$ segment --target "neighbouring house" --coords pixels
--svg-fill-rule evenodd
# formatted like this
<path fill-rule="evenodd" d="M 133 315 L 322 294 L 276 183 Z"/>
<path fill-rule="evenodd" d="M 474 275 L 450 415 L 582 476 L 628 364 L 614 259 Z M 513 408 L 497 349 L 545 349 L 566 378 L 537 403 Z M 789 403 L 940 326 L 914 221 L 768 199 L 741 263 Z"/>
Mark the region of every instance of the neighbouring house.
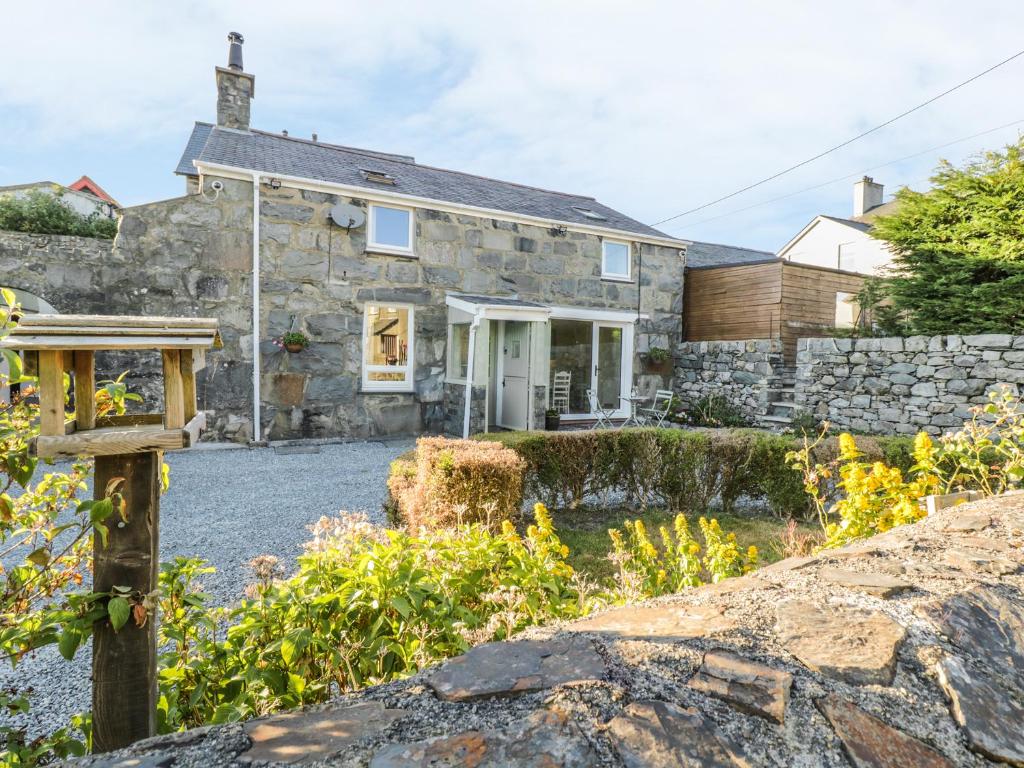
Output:
<path fill-rule="evenodd" d="M 893 213 L 897 204 L 895 200 L 884 202 L 883 185 L 865 176 L 854 184 L 853 215 L 849 219 L 819 214 L 778 251 L 777 257 L 790 262 L 869 275 L 881 275 L 892 262 L 892 254 L 886 244 L 870 235 L 874 220 L 881 216 Z"/>
<path fill-rule="evenodd" d="M 114 219 L 121 208 L 120 204 L 88 176 L 84 175 L 76 181 L 66 186 L 49 181 L 43 181 L 17 185 L 0 186 L 0 196 L 24 197 L 34 190 L 53 195 L 60 195 L 63 202 L 73 210 L 86 217 L 94 215 Z"/>
<path fill-rule="evenodd" d="M 647 365 L 643 354 L 652 347 L 673 348 L 681 339 L 685 241 L 668 236 L 592 199 L 430 166 L 405 155 L 366 150 L 254 129 L 249 124 L 255 77 L 242 68 L 241 35 L 230 35 L 229 67 L 216 67 L 217 121 L 196 123 L 176 170 L 186 179 L 186 196 L 124 209 L 112 253 L 101 261 L 76 262 L 78 292 L 52 301 L 60 312 L 100 311 L 139 314 L 213 316 L 219 319 L 224 346 L 198 376 L 201 407 L 214 411 L 213 428 L 222 436 L 238 440 L 447 432 L 459 435 L 497 428 L 541 429 L 556 372 L 569 379 L 567 399 L 560 406 L 563 421 L 591 419 L 596 403 L 625 418 L 631 389 L 669 387 L 672 373 Z M 0 263 L 12 265 L 9 282 L 46 300 L 53 296 L 46 269 L 2 257 Z M 305 333 L 311 343 L 301 352 L 286 352 L 279 340 L 290 330 Z"/>

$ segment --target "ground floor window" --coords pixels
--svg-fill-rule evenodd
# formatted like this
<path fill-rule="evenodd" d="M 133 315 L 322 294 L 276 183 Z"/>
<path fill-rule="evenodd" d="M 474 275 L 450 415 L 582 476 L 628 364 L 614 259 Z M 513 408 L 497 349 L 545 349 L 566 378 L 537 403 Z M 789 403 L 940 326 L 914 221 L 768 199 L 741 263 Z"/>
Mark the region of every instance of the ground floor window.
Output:
<path fill-rule="evenodd" d="M 363 389 L 374 391 L 411 391 L 413 387 L 414 310 L 410 305 L 367 304 L 364 310 L 363 353 Z"/>
<path fill-rule="evenodd" d="M 468 367 L 470 323 L 457 323 L 450 326 L 449 335 L 448 377 L 452 380 L 465 381 L 467 377 Z"/>
<path fill-rule="evenodd" d="M 629 354 L 625 339 L 626 327 L 619 324 L 570 319 L 551 319 L 550 324 L 550 391 L 554 390 L 555 375 L 561 373 L 562 382 L 568 373 L 569 389 L 568 415 L 586 416 L 594 412 L 586 392 L 592 389 L 602 407 L 618 411 L 626 407 L 620 398 L 628 394 L 628 381 L 626 375 L 632 368 L 625 356 Z"/>

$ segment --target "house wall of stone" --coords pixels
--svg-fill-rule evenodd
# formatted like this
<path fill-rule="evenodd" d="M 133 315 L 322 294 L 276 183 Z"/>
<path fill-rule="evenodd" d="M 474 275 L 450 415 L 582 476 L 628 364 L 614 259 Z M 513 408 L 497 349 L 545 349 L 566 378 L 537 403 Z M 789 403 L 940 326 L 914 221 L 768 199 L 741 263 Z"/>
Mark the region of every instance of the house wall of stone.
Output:
<path fill-rule="evenodd" d="M 784 368 L 782 342 L 778 339 L 759 339 L 755 340 L 683 342 L 675 347 L 673 388 L 677 396 L 689 406 L 704 398 L 714 395 L 722 397 L 753 422 L 768 412 L 768 390 L 774 379 Z"/>
<path fill-rule="evenodd" d="M 987 393 L 1006 385 L 1016 392 L 1024 382 L 1024 336 L 990 334 L 895 338 L 835 339 L 800 339 L 797 356 L 796 402 L 807 410 L 843 429 L 883 434 L 913 434 L 922 430 L 936 434 L 961 426 L 970 416 L 970 407 L 987 402 Z"/>
<path fill-rule="evenodd" d="M 597 236 L 425 209 L 415 210 L 415 259 L 365 252 L 365 226 L 349 231 L 329 223 L 328 212 L 337 201 L 366 207 L 366 200 L 263 185 L 260 194 L 260 326 L 262 434 L 269 439 L 341 436 L 349 437 L 443 431 L 445 424 L 446 292 L 455 291 L 508 295 L 552 304 L 634 311 L 639 297 L 644 318 L 636 325 L 636 353 L 677 343 L 681 326 L 683 264 L 677 249 L 644 245 L 642 277 L 629 284 L 600 279 L 600 240 Z M 198 377 L 200 408 L 213 411 L 211 434 L 243 441 L 252 436 L 252 183 L 206 176 L 202 193 L 125 209 L 116 241 L 20 235 L 0 237 L 0 263 L 7 283 L 39 296 L 63 312 L 217 317 L 225 348 L 210 355 L 207 369 Z M 361 392 L 363 307 L 370 301 L 415 305 L 415 392 L 399 393 Z M 128 366 L 152 409 L 160 407 L 156 356 L 133 356 L 101 361 L 101 372 L 113 375 Z M 273 341 L 289 330 L 303 330 L 313 341 L 302 353 L 287 353 Z M 634 247 L 634 274 L 640 272 Z"/>

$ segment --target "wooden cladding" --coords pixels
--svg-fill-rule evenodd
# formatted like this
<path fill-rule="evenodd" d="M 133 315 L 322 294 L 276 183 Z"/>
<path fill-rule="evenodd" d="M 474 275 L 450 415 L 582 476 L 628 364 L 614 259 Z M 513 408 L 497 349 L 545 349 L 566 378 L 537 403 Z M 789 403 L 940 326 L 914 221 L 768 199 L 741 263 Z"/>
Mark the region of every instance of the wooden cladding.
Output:
<path fill-rule="evenodd" d="M 795 363 L 796 340 L 801 337 L 823 336 L 835 325 L 836 293 L 857 293 L 865 278 L 858 274 L 782 261 L 695 269 L 686 272 L 684 295 L 684 339 L 689 341 L 734 340 L 777 338 L 782 340 L 785 361 Z"/>

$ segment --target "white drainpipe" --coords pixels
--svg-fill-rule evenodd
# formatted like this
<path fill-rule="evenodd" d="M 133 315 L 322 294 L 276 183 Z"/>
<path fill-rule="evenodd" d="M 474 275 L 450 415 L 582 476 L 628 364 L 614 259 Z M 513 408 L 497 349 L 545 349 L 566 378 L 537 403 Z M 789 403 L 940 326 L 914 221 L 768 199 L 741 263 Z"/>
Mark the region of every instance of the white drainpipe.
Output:
<path fill-rule="evenodd" d="M 463 439 L 469 438 L 471 415 L 473 382 L 475 377 L 474 372 L 475 357 L 476 335 L 480 320 L 479 315 L 474 315 L 469 332 L 467 371 L 465 394 L 464 421 L 463 428 Z"/>
<path fill-rule="evenodd" d="M 252 296 L 252 326 L 253 332 L 252 347 L 253 369 L 253 440 L 258 443 L 261 439 L 260 395 L 260 370 L 261 366 L 260 345 L 260 193 L 260 174 L 254 172 L 252 176 L 253 190 L 253 204 L 254 208 L 252 234 L 253 239 Z"/>

